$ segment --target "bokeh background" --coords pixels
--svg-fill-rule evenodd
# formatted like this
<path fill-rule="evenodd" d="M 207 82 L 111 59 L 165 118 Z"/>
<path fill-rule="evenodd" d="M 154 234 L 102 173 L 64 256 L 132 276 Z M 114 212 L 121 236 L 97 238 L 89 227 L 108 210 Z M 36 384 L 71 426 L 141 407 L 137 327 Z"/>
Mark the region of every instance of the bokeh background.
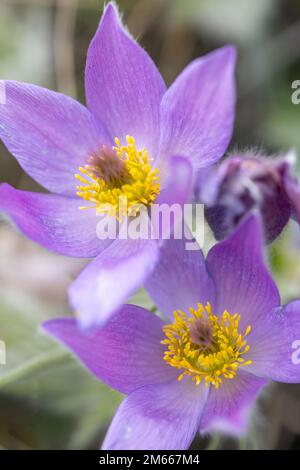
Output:
<path fill-rule="evenodd" d="M 7 364 L 0 366 L 0 449 L 81 449 L 98 448 L 113 413 L 122 396 L 95 380 L 63 349 L 41 333 L 38 326 L 43 319 L 59 315 L 69 314 L 66 295 L 67 286 L 87 261 L 69 259 L 49 253 L 26 239 L 2 219 L 0 223 L 0 339 L 6 343 Z M 118 0 L 129 28 L 155 60 L 168 85 L 192 59 L 226 43 L 238 45 L 238 101 L 235 131 L 230 150 L 254 149 L 268 153 L 282 153 L 292 148 L 300 151 L 300 105 L 291 104 L 292 82 L 300 79 L 300 0 Z M 0 0 L 0 78 L 30 82 L 66 93 L 84 102 L 84 66 L 87 47 L 97 27 L 103 5 L 102 0 Z M 259 401 L 246 437 L 238 440 L 218 435 L 194 440 L 193 448 L 300 449 L 300 385 L 275 385 L 268 388 Z M 284 301 L 300 296 L 300 243 L 299 228 L 292 222 L 268 253 L 273 272 L 278 282 Z M 41 189 L 21 169 L 15 160 L 0 143 L 0 179 L 20 188 L 34 191 Z M 151 305 L 146 295 L 142 290 L 132 300 L 143 305 Z"/>

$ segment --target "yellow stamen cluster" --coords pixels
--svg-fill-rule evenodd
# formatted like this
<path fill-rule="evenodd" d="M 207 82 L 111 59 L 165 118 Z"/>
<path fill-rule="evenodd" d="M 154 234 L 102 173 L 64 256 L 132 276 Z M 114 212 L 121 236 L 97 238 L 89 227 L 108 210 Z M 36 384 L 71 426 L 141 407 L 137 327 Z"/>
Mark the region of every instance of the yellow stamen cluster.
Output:
<path fill-rule="evenodd" d="M 119 220 L 126 216 L 134 216 L 139 213 L 141 206 L 150 206 L 155 200 L 160 191 L 158 169 L 153 169 L 151 165 L 152 160 L 148 156 L 148 151 L 144 148 L 137 150 L 134 137 L 126 136 L 126 141 L 127 145 L 121 145 L 120 140 L 115 138 L 116 146 L 111 149 L 104 148 L 100 151 L 99 155 L 91 157 L 88 163 L 85 167 L 79 167 L 80 174 L 74 175 L 83 185 L 77 186 L 77 195 L 90 203 L 88 206 L 79 207 L 83 209 L 94 207 L 97 213 L 102 214 L 102 213 L 117 217 Z"/>
<path fill-rule="evenodd" d="M 167 338 L 161 342 L 169 346 L 163 359 L 170 365 L 182 371 L 178 378 L 180 380 L 187 375 L 198 385 L 204 380 L 208 387 L 211 383 L 217 390 L 224 379 L 233 379 L 236 375 L 239 366 L 247 366 L 253 361 L 243 359 L 243 355 L 249 351 L 250 347 L 244 338 L 252 331 L 249 325 L 243 335 L 238 331 L 240 319 L 238 314 L 231 315 L 225 310 L 220 318 L 212 313 L 209 302 L 205 307 L 198 303 L 198 309 L 191 308 L 189 316 L 181 311 L 174 311 L 175 322 L 163 327 Z"/>

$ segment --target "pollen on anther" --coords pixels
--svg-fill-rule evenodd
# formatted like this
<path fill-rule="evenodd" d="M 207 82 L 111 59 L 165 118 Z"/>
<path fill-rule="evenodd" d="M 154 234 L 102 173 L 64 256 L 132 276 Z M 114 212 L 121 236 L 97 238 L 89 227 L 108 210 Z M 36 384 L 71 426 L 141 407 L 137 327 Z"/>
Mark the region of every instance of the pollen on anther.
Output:
<path fill-rule="evenodd" d="M 115 141 L 116 145 L 111 148 L 104 147 L 96 154 L 90 157 L 86 165 L 79 167 L 79 173 L 74 176 L 81 184 L 77 186 L 77 196 L 87 202 L 87 205 L 79 207 L 82 209 L 89 209 L 93 207 L 98 214 L 107 214 L 115 217 L 120 220 L 125 216 L 133 216 L 139 213 L 142 206 L 147 207 L 151 205 L 155 200 L 160 192 L 159 174 L 159 170 L 152 168 L 151 164 L 152 160 L 149 156 L 145 148 L 137 149 L 133 136 L 126 136 L 126 145 L 121 145 L 120 139 L 116 138 Z"/>
<path fill-rule="evenodd" d="M 204 381 L 206 386 L 214 386 L 217 390 L 224 380 L 233 379 L 236 375 L 240 367 L 249 365 L 253 362 L 245 357 L 250 348 L 245 337 L 249 335 L 252 329 L 249 324 L 244 333 L 239 331 L 240 316 L 236 314 L 231 315 L 226 309 L 220 317 L 213 314 L 209 303 L 205 307 L 199 303 L 197 309 L 191 308 L 188 315 L 179 310 L 174 312 L 174 323 L 164 326 L 166 338 L 161 342 L 169 348 L 165 351 L 164 359 L 169 365 L 180 370 L 179 380 L 183 380 L 184 377 L 189 376 L 197 386 Z"/>

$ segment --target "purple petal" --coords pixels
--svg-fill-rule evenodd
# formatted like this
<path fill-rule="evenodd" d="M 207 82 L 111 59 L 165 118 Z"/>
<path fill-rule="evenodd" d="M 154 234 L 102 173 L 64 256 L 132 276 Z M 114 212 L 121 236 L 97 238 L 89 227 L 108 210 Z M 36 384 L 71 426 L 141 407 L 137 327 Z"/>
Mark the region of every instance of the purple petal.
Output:
<path fill-rule="evenodd" d="M 0 210 L 3 210 L 14 222 L 23 233 L 31 239 L 46 248 L 50 250 L 67 256 L 88 258 L 95 256 L 110 244 L 112 240 L 100 240 L 96 234 L 96 226 L 100 219 L 95 214 L 95 210 L 79 210 L 80 201 L 78 199 L 52 194 L 43 194 L 17 190 L 7 184 L 0 184 Z"/>
<path fill-rule="evenodd" d="M 163 175 L 161 179 L 163 180 L 162 189 L 155 202 L 158 204 L 166 204 L 170 205 L 175 204 L 183 204 L 188 201 L 191 191 L 192 168 L 188 159 L 180 156 L 173 156 L 162 171 Z"/>
<path fill-rule="evenodd" d="M 159 248 L 156 241 L 139 239 L 138 240 L 130 239 L 125 240 L 117 239 L 93 261 L 87 266 L 71 286 L 69 292 L 70 302 L 75 311 L 79 312 L 79 322 L 84 329 L 94 325 L 102 326 L 108 321 L 110 317 L 138 288 L 142 287 L 144 281 L 151 273 L 158 259 Z"/>
<path fill-rule="evenodd" d="M 158 71 L 149 56 L 134 40 L 122 24 L 116 7 L 111 3 L 106 7 L 97 32 L 89 48 L 86 69 L 86 93 L 88 106 L 92 111 L 106 126 L 112 138 L 117 137 L 124 141 L 126 135 L 133 135 L 139 147 L 146 147 L 152 157 L 156 156 L 159 126 L 159 105 L 165 90 L 165 85 Z"/>
<path fill-rule="evenodd" d="M 247 359 L 251 359 L 254 363 L 246 368 L 257 375 L 269 378 L 276 381 L 291 383 L 300 383 L 300 300 L 289 303 L 281 308 L 274 309 L 267 315 L 261 319 L 256 329 L 251 338 L 251 349 L 247 355 Z"/>
<path fill-rule="evenodd" d="M 152 219 L 154 232 L 159 240 L 169 238 L 175 224 L 183 223 L 183 216 L 184 204 L 190 200 L 192 183 L 192 168 L 188 159 L 178 156 L 174 156 L 169 161 L 165 169 L 165 174 L 162 178 L 161 191 L 156 200 L 155 201 L 155 205 L 151 208 L 153 217 Z"/>
<path fill-rule="evenodd" d="M 202 411 L 207 398 L 208 389 L 203 386 L 196 386 L 191 380 L 179 382 L 177 379 L 163 384 L 152 385 L 141 388 L 132 393 L 120 406 L 111 424 L 103 444 L 102 448 L 109 450 L 165 450 L 170 449 L 179 450 L 188 448 L 198 429 Z"/>
<path fill-rule="evenodd" d="M 152 313 L 142 308 L 131 305 L 125 305 L 103 329 L 84 332 L 78 326 L 75 320 L 66 318 L 50 320 L 43 324 L 43 328 L 52 336 L 62 343 L 75 354 L 86 367 L 98 378 L 113 388 L 127 394 L 145 385 L 163 382 L 172 379 L 178 375 L 178 371 L 170 366 L 163 360 L 164 346 L 160 343 L 164 336 L 162 320 Z"/>
<path fill-rule="evenodd" d="M 249 414 L 250 409 L 262 387 L 266 385 L 267 381 L 245 372 L 241 370 L 234 379 L 225 379 L 218 389 L 211 387 L 207 402 L 203 414 L 200 425 L 200 432 L 210 432 L 219 431 L 234 435 L 242 435 L 247 429 Z"/>
<path fill-rule="evenodd" d="M 157 306 L 166 317 L 172 322 L 174 310 L 180 309 L 188 313 L 190 307 L 195 307 L 199 302 L 203 304 L 209 302 L 214 305 L 214 299 L 215 295 L 213 282 L 207 270 L 203 254 L 201 250 L 186 250 L 186 240 L 172 239 L 165 241 L 160 251 L 160 259 L 153 272 L 145 283 L 146 288 Z"/>
<path fill-rule="evenodd" d="M 162 158 L 177 154 L 189 157 L 195 169 L 201 168 L 211 164 L 220 158 L 224 153 L 230 141 L 233 129 L 235 100 L 235 89 L 234 70 L 236 58 L 235 49 L 231 46 L 227 46 L 196 60 L 185 69 L 166 93 L 161 104 L 161 126 L 160 157 Z"/>
<path fill-rule="evenodd" d="M 225 309 L 231 314 L 238 313 L 241 317 L 240 326 L 242 332 L 249 324 L 254 328 L 258 318 L 265 315 L 273 308 L 280 305 L 280 298 L 278 290 L 269 273 L 265 265 L 263 253 L 263 243 L 262 230 L 260 219 L 254 215 L 250 215 L 244 222 L 240 224 L 230 237 L 214 246 L 210 251 L 207 257 L 207 267 L 216 285 L 217 299 L 217 313 L 221 315 Z"/>
<path fill-rule="evenodd" d="M 298 181 L 294 178 L 288 174 L 287 173 L 284 177 L 284 184 L 286 192 L 290 200 L 293 212 L 299 224 L 300 222 L 300 186 Z"/>
<path fill-rule="evenodd" d="M 58 93 L 32 85 L 15 82 L 7 81 L 1 83 L 5 85 L 6 97 L 6 103 L 0 106 L 0 138 L 15 157 L 26 172 L 47 189 L 53 192 L 72 195 L 76 192 L 77 181 L 74 177 L 79 165 L 83 165 L 90 155 L 97 151 L 104 144 L 111 144 L 106 132 L 87 109 L 73 99 Z"/>

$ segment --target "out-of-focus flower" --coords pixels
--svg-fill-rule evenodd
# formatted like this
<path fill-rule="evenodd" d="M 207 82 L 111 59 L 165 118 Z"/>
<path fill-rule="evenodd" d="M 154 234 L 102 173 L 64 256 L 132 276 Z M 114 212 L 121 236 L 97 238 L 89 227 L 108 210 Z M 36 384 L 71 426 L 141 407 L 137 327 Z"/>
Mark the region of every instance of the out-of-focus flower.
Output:
<path fill-rule="evenodd" d="M 92 373 L 112 387 L 128 395 L 115 415 L 103 445 L 104 449 L 187 449 L 197 432 L 221 430 L 240 435 L 246 429 L 250 407 L 260 390 L 270 379 L 289 383 L 300 382 L 300 367 L 293 359 L 294 343 L 300 336 L 300 301 L 294 301 L 280 308 L 280 295 L 266 268 L 262 252 L 263 241 L 260 220 L 251 214 L 230 237 L 214 246 L 205 260 L 201 250 L 185 252 L 184 240 L 171 240 L 165 242 L 160 262 L 147 284 L 148 290 L 169 324 L 141 307 L 127 305 L 101 330 L 88 335 L 83 334 L 72 319 L 55 319 L 43 324 L 46 331 L 73 351 Z"/>
<path fill-rule="evenodd" d="M 300 222 L 300 186 L 292 174 L 293 162 L 293 153 L 289 154 L 283 159 L 259 156 L 249 152 L 229 157 L 223 162 L 210 170 L 199 173 L 199 180 L 197 184 L 196 199 L 206 204 L 205 212 L 207 220 L 217 240 L 221 240 L 230 234 L 244 216 L 254 209 L 260 210 L 263 222 L 266 242 L 271 242 L 280 234 L 292 215 Z"/>
<path fill-rule="evenodd" d="M 122 221 L 136 214 L 141 203 L 148 209 L 153 203 L 184 203 L 190 195 L 192 172 L 210 165 L 222 156 L 231 138 L 234 117 L 235 95 L 234 67 L 235 63 L 235 48 L 227 46 L 191 63 L 168 90 L 153 62 L 122 25 L 116 7 L 110 3 L 105 9 L 99 28 L 89 48 L 86 69 L 86 84 L 87 108 L 66 96 L 28 84 L 7 81 L 3 83 L 6 93 L 6 103 L 0 107 L 0 137 L 28 173 L 53 194 L 42 194 L 19 191 L 6 184 L 0 185 L 0 209 L 4 210 L 27 236 L 49 249 L 68 256 L 89 258 L 97 257 L 82 273 L 72 286 L 70 292 L 71 305 L 80 313 L 81 323 L 85 326 L 103 323 L 131 293 L 139 287 L 151 272 L 159 256 L 158 242 L 150 239 L 128 240 L 98 239 L 96 231 L 97 223 L 107 214 Z M 124 212 L 120 203 L 125 197 L 128 209 Z"/>

